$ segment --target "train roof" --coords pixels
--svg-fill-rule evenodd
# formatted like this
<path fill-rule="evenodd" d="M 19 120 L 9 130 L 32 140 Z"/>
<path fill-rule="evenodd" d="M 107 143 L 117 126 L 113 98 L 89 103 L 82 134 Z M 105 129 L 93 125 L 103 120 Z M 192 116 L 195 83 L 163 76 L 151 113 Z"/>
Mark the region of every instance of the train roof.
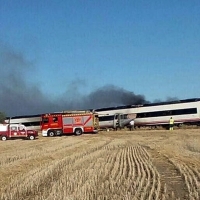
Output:
<path fill-rule="evenodd" d="M 62 114 L 60 115 L 65 114 L 83 114 L 94 113 L 96 113 L 90 110 L 76 110 L 72 111 L 68 110 L 70 111 L 63 111 L 59 112 L 47 113 L 42 114 L 42 116 L 47 115 L 59 115 Z"/>
<path fill-rule="evenodd" d="M 109 110 L 124 109 L 130 108 L 145 107 L 153 106 L 164 105 L 173 104 L 184 103 L 195 102 L 200 101 L 200 98 L 193 98 L 191 99 L 178 100 L 172 101 L 162 102 L 152 103 L 133 105 L 125 105 L 121 106 L 109 107 L 101 108 L 94 110 L 97 112 Z"/>
<path fill-rule="evenodd" d="M 178 100 L 163 102 L 154 103 L 146 104 L 142 105 L 144 106 L 148 106 L 161 105 L 173 104 L 184 103 L 188 103 L 193 102 L 200 101 L 200 98 L 193 98 L 191 99 Z"/>
<path fill-rule="evenodd" d="M 12 119 L 25 118 L 30 118 L 34 117 L 32 118 L 36 117 L 40 117 L 41 115 L 42 114 L 38 114 L 34 115 L 23 115 L 10 117 L 6 117 L 7 120 Z"/>

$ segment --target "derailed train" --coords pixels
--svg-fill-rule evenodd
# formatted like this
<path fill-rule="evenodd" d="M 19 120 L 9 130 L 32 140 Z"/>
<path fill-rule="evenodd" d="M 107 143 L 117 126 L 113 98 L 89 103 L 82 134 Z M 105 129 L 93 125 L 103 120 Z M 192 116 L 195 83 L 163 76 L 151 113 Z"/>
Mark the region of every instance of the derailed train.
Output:
<path fill-rule="evenodd" d="M 176 125 L 185 124 L 190 125 L 194 124 L 196 125 L 200 125 L 200 98 L 196 98 L 194 99 L 189 99 L 173 101 L 167 102 L 153 103 L 141 105 L 131 105 L 114 107 L 98 109 L 96 111 L 97 113 L 101 113 L 101 115 L 112 115 L 115 113 L 121 113 L 130 114 L 134 113 L 136 115 L 135 122 L 135 126 L 141 127 L 142 126 L 165 126 L 169 124 L 169 120 L 172 116 Z"/>
<path fill-rule="evenodd" d="M 94 110 L 99 116 L 100 126 L 106 128 L 112 127 L 115 128 L 115 122 L 121 118 L 122 126 L 126 126 L 131 119 L 134 119 L 135 123 L 135 126 L 139 127 L 148 126 L 153 126 L 151 127 L 160 126 L 167 126 L 169 122 L 170 117 L 173 117 L 175 125 L 185 124 L 189 125 L 193 124 L 200 125 L 200 98 L 196 98 L 192 99 L 189 99 L 173 101 L 168 102 L 152 103 L 141 105 L 131 105 L 111 107 L 103 108 Z M 41 115 L 30 115 L 28 116 L 20 116 L 9 118 L 5 121 L 12 123 L 19 123 L 23 124 L 31 129 L 40 129 L 40 123 Z"/>

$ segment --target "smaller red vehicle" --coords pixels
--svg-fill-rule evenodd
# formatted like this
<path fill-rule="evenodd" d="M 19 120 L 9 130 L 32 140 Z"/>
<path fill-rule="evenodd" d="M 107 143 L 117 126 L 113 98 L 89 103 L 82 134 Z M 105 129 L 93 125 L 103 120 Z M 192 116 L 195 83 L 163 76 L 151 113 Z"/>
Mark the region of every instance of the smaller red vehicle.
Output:
<path fill-rule="evenodd" d="M 34 140 L 38 135 L 38 131 L 34 130 L 27 130 L 25 126 L 21 124 L 0 124 L 0 137 L 2 141 L 6 141 L 7 139 L 18 138 Z"/>

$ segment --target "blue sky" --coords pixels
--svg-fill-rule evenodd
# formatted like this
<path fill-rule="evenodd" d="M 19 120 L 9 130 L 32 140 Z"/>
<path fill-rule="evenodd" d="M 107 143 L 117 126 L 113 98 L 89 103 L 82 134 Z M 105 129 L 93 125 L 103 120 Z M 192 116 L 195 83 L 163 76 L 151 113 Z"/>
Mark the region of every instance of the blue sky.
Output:
<path fill-rule="evenodd" d="M 179 1 L 175 0 L 164 1 L 156 0 L 88 0 L 0 0 L 0 52 L 9 52 L 23 60 L 24 66 L 22 62 L 9 64 L 4 62 L 0 64 L 3 71 L 7 68 L 11 69 L 7 74 L 15 69 L 23 75 L 23 82 L 26 86 L 37 87 L 42 94 L 52 98 L 57 99 L 76 90 L 77 94 L 88 94 L 107 85 L 112 85 L 134 93 L 144 95 L 147 101 L 154 101 L 155 99 L 164 100 L 169 97 L 174 97 L 181 99 L 199 97 L 200 77 L 200 0 L 194 0 L 190 1 L 186 0 Z"/>

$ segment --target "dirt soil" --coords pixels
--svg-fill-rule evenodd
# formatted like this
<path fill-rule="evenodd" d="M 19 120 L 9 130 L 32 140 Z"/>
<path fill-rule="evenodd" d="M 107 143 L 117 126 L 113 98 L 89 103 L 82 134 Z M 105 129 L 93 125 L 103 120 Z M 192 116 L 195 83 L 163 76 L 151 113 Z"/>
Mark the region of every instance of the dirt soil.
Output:
<path fill-rule="evenodd" d="M 37 140 L 33 141 L 25 140 L 14 140 L 0 141 L 0 199 L 39 199 L 106 199 L 187 199 L 200 199 L 200 129 L 178 129 L 173 131 L 165 130 L 145 130 L 100 132 L 97 134 L 84 134 L 80 136 L 66 136 L 49 138 L 40 136 Z"/>

